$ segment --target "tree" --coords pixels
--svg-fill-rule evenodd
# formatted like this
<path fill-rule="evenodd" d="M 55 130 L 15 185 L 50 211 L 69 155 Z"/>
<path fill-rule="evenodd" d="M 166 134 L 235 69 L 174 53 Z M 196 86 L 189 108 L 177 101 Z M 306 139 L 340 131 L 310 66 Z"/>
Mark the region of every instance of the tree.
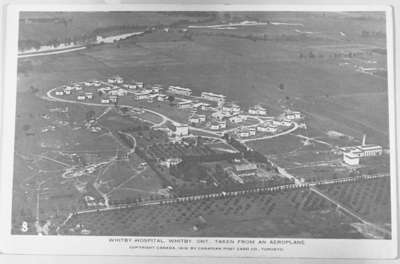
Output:
<path fill-rule="evenodd" d="M 32 85 L 31 84 L 30 89 L 33 94 L 36 94 L 39 90 L 39 89 L 35 87 Z"/>
<path fill-rule="evenodd" d="M 31 127 L 29 124 L 24 124 L 26 125 L 23 125 L 22 129 L 25 131 L 29 130 Z"/>
<path fill-rule="evenodd" d="M 86 120 L 89 121 L 93 119 L 94 119 L 96 114 L 95 113 L 92 109 L 90 112 L 89 110 L 86 114 Z"/>
<path fill-rule="evenodd" d="M 124 114 L 126 114 L 129 110 L 129 108 L 127 107 L 120 107 L 121 112 Z"/>
<path fill-rule="evenodd" d="M 279 89 L 282 90 L 286 89 L 285 88 L 284 84 L 282 83 L 279 84 Z"/>
<path fill-rule="evenodd" d="M 175 101 L 175 97 L 173 95 L 169 95 L 167 99 L 170 103 L 174 102 Z"/>

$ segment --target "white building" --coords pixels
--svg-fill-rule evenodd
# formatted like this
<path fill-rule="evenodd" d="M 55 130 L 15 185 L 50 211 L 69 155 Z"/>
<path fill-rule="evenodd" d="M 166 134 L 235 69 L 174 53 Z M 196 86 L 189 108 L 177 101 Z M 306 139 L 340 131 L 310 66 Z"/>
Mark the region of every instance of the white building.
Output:
<path fill-rule="evenodd" d="M 251 136 L 257 135 L 256 134 L 256 128 L 254 127 L 250 127 L 252 128 L 248 128 L 249 134 Z"/>
<path fill-rule="evenodd" d="M 244 117 L 241 115 L 237 114 L 235 115 L 234 115 L 228 118 L 229 121 L 233 123 L 240 123 L 244 121 Z"/>
<path fill-rule="evenodd" d="M 262 132 L 269 132 L 268 130 L 269 126 L 270 125 L 262 124 L 258 126 L 257 127 L 257 131 Z"/>
<path fill-rule="evenodd" d="M 211 117 L 215 119 L 220 121 L 227 117 L 228 114 L 224 113 L 220 111 L 216 111 L 218 112 L 213 112 L 211 115 Z"/>
<path fill-rule="evenodd" d="M 183 109 L 192 108 L 192 101 L 190 100 L 183 100 L 185 101 L 181 101 L 177 102 L 176 106 L 178 107 L 176 108 Z"/>
<path fill-rule="evenodd" d="M 261 132 L 276 133 L 278 129 L 278 126 L 271 123 L 265 123 L 260 125 L 256 127 L 257 131 Z"/>
<path fill-rule="evenodd" d="M 363 152 L 364 156 L 365 157 L 378 156 L 382 155 L 383 151 L 383 150 L 382 146 L 370 144 L 366 145 L 363 145 L 358 147 L 358 149 L 359 149 Z"/>
<path fill-rule="evenodd" d="M 178 164 L 183 160 L 179 158 L 169 158 L 165 160 L 160 162 L 160 165 L 164 166 L 168 168 L 171 168 L 169 167 L 174 166 Z"/>
<path fill-rule="evenodd" d="M 108 99 L 101 99 L 101 103 L 104 104 L 109 104 L 110 102 L 110 100 Z"/>
<path fill-rule="evenodd" d="M 85 95 L 87 99 L 93 99 L 93 93 L 89 92 L 86 92 Z"/>
<path fill-rule="evenodd" d="M 249 114 L 254 115 L 266 115 L 267 113 L 266 109 L 263 107 L 259 105 L 255 105 L 257 106 L 250 107 L 248 111 Z"/>
<path fill-rule="evenodd" d="M 292 122 L 290 120 L 286 119 L 282 119 L 280 122 L 281 125 L 287 127 L 291 126 Z"/>
<path fill-rule="evenodd" d="M 257 172 L 257 168 L 256 164 L 252 163 L 241 163 L 243 164 L 238 164 L 234 165 L 234 172 L 237 176 L 242 177 L 255 176 Z"/>
<path fill-rule="evenodd" d="M 117 89 L 109 91 L 109 95 L 119 96 L 123 96 L 127 95 L 127 91 L 124 89 L 120 88 L 118 89 Z"/>
<path fill-rule="evenodd" d="M 195 115 L 197 114 L 190 116 L 188 120 L 191 123 L 200 123 L 205 121 L 206 120 L 206 116 L 204 115 Z"/>
<path fill-rule="evenodd" d="M 249 130 L 245 129 L 239 131 L 238 130 L 237 135 L 242 138 L 246 138 L 250 136 L 250 134 Z"/>
<path fill-rule="evenodd" d="M 78 95 L 77 97 L 77 101 L 78 100 L 82 101 L 86 99 L 86 96 L 82 95 Z"/>
<path fill-rule="evenodd" d="M 212 122 L 210 125 L 210 129 L 213 130 L 219 130 L 220 128 L 219 124 L 216 122 Z"/>
<path fill-rule="evenodd" d="M 169 130 L 168 132 L 169 136 L 176 136 L 180 137 L 183 136 L 187 136 L 189 133 L 189 126 L 186 124 L 175 124 L 175 125 L 171 123 L 167 123 L 167 126 Z"/>
<path fill-rule="evenodd" d="M 108 78 L 107 81 L 108 83 L 112 83 L 115 84 L 113 83 L 122 84 L 123 82 L 123 78 L 119 76 L 113 76 L 115 77 Z"/>
<path fill-rule="evenodd" d="M 359 149 L 355 149 L 348 152 L 344 152 L 343 155 L 343 161 L 348 164 L 351 165 L 359 165 L 360 158 L 362 157 L 362 151 L 358 150 Z"/>
<path fill-rule="evenodd" d="M 109 101 L 113 103 L 116 103 L 118 100 L 118 96 L 116 95 L 110 95 L 109 97 Z"/>
<path fill-rule="evenodd" d="M 136 84 L 132 84 L 126 83 L 122 85 L 124 88 L 131 89 L 136 89 L 137 88 Z"/>
<path fill-rule="evenodd" d="M 141 91 L 133 92 L 134 98 L 136 100 L 141 100 L 148 99 L 151 93 L 151 90 L 145 90 Z"/>
<path fill-rule="evenodd" d="M 107 81 L 109 83 L 116 83 L 116 80 L 113 78 L 108 78 Z"/>
<path fill-rule="evenodd" d="M 56 91 L 55 94 L 56 95 L 60 96 L 64 95 L 64 91 Z"/>
<path fill-rule="evenodd" d="M 237 114 L 240 113 L 241 109 L 239 105 L 232 103 L 227 103 L 222 106 L 222 111 L 227 112 L 229 112 L 233 114 Z"/>
<path fill-rule="evenodd" d="M 219 103 L 223 103 L 225 101 L 226 97 L 225 95 L 212 93 L 210 92 L 202 92 L 201 94 L 201 98 L 208 100 L 217 102 Z"/>
<path fill-rule="evenodd" d="M 227 125 L 226 126 L 226 121 L 225 120 L 223 121 L 217 121 L 217 123 L 219 127 L 219 129 L 225 129 Z"/>
<path fill-rule="evenodd" d="M 191 89 L 178 86 L 169 86 L 167 90 L 167 92 L 174 94 L 189 96 L 192 94 L 192 90 Z"/>
<path fill-rule="evenodd" d="M 211 110 L 211 108 L 212 108 L 210 104 L 206 103 L 202 103 L 200 107 L 200 109 L 204 111 Z"/>
<path fill-rule="evenodd" d="M 343 161 L 348 164 L 351 165 L 358 165 L 361 158 L 379 156 L 383 154 L 383 150 L 382 146 L 377 145 L 373 144 L 366 144 L 366 135 L 363 136 L 362 144 L 359 146 L 355 146 L 343 148 Z"/>
<path fill-rule="evenodd" d="M 163 89 L 160 85 L 153 85 L 152 88 L 151 88 L 153 92 L 158 93 Z"/>
<path fill-rule="evenodd" d="M 299 111 L 295 111 L 287 110 L 286 112 L 285 110 L 285 115 L 286 119 L 292 120 L 301 119 L 302 117 L 301 113 Z"/>
<path fill-rule="evenodd" d="M 157 99 L 157 100 L 162 102 L 167 100 L 168 99 L 168 95 L 162 94 L 158 94 Z"/>
<path fill-rule="evenodd" d="M 138 89 L 139 88 L 143 88 L 144 87 L 144 83 L 142 82 L 137 81 L 136 83 L 135 81 L 135 83 Z"/>

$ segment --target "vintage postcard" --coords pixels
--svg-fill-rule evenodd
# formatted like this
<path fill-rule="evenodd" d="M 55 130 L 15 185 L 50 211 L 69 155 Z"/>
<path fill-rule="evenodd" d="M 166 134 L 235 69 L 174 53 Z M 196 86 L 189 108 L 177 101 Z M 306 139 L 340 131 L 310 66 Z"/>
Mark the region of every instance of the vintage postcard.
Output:
<path fill-rule="evenodd" d="M 12 6 L 8 8 L 2 138 L 1 174 L 3 206 L 2 245 L 4 252 L 14 253 L 260 257 L 393 258 L 397 256 L 397 218 L 396 139 L 393 46 L 393 10 L 383 6 L 180 6 L 144 5 L 122 6 Z"/>

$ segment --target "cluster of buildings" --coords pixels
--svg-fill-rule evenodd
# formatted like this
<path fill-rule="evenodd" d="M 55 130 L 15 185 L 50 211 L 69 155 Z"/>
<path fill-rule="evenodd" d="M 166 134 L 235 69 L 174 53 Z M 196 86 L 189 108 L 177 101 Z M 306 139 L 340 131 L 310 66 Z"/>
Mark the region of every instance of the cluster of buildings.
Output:
<path fill-rule="evenodd" d="M 181 138 L 189 135 L 189 126 L 186 124 L 177 123 L 165 122 L 167 123 L 163 126 L 156 129 L 161 130 L 162 130 L 166 132 L 170 138 Z"/>
<path fill-rule="evenodd" d="M 127 95 L 128 91 L 124 89 L 117 85 L 123 83 L 122 77 L 116 76 L 117 77 L 108 78 L 107 83 L 101 82 L 97 80 L 90 81 L 86 81 L 74 83 L 70 85 L 65 85 L 61 87 L 61 90 L 56 90 L 55 95 L 59 96 L 76 94 L 76 100 L 80 101 L 93 100 L 95 95 L 92 91 L 85 90 L 90 87 L 95 87 L 98 94 L 102 96 L 100 102 L 106 104 L 112 103 L 116 103 L 119 97 Z"/>
<path fill-rule="evenodd" d="M 241 128 L 236 131 L 236 135 L 241 138 L 246 138 L 257 135 L 255 133 L 269 133 L 273 134 L 278 132 L 279 130 L 287 128 L 293 125 L 293 122 L 302 118 L 301 112 L 296 111 L 286 110 L 281 116 L 277 118 L 271 117 L 263 117 L 264 122 L 255 126 Z"/>
<path fill-rule="evenodd" d="M 242 184 L 244 183 L 244 179 L 248 177 L 252 177 L 257 176 L 257 173 L 258 169 L 257 164 L 249 162 L 247 160 L 237 159 L 239 160 L 234 160 L 232 167 L 228 167 L 224 169 L 227 173 L 228 176 L 235 181 L 240 183 Z"/>
<path fill-rule="evenodd" d="M 55 95 L 60 96 L 67 95 L 71 95 L 75 93 L 76 93 L 77 99 L 78 100 L 94 99 L 93 98 L 93 93 L 89 92 L 84 92 L 83 89 L 87 87 L 91 87 L 93 86 L 98 87 L 101 85 L 100 82 L 96 81 L 90 82 L 87 81 L 83 82 L 73 83 L 70 85 L 65 85 L 61 87 L 61 90 L 57 90 L 55 91 Z"/>
<path fill-rule="evenodd" d="M 76 98 L 79 101 L 91 100 L 95 97 L 93 92 L 86 91 L 82 90 L 87 87 L 96 87 L 96 90 L 100 97 L 100 103 L 105 104 L 117 103 L 119 98 L 131 94 L 134 100 L 146 100 L 151 103 L 155 101 L 163 102 L 172 100 L 178 109 L 192 109 L 191 113 L 187 120 L 187 124 L 183 124 L 175 129 L 173 128 L 168 128 L 168 133 L 172 136 L 184 136 L 188 134 L 188 124 L 204 124 L 204 127 L 214 131 L 223 130 L 230 126 L 236 127 L 235 132 L 238 137 L 243 138 L 254 136 L 258 133 L 277 133 L 281 127 L 288 127 L 292 125 L 294 120 L 302 118 L 301 113 L 297 111 L 287 110 L 277 119 L 267 116 L 267 109 L 260 105 L 251 106 L 245 114 L 239 105 L 233 102 L 226 102 L 226 96 L 222 94 L 218 94 L 210 92 L 201 92 L 200 96 L 192 96 L 193 91 L 189 88 L 173 85 L 168 86 L 163 94 L 163 89 L 160 84 L 146 85 L 142 82 L 138 81 L 125 82 L 123 78 L 119 76 L 109 77 L 105 82 L 95 80 L 76 83 L 70 86 L 64 86 L 62 90 L 57 90 L 56 95 L 70 94 L 74 91 L 78 91 Z M 264 122 L 254 126 L 240 125 L 250 117 L 257 118 L 262 118 Z"/>
<path fill-rule="evenodd" d="M 382 146 L 374 144 L 366 144 L 366 135 L 363 136 L 362 144 L 358 146 L 343 147 L 339 149 L 343 152 L 343 162 L 349 165 L 359 165 L 361 159 L 369 157 L 373 157 L 382 155 L 383 154 L 383 150 Z"/>
<path fill-rule="evenodd" d="M 267 114 L 267 112 L 265 108 L 259 105 L 254 105 L 256 106 L 253 106 L 248 109 L 248 113 L 251 115 L 261 115 L 263 116 Z"/>
<path fill-rule="evenodd" d="M 168 87 L 167 92 L 173 94 L 187 96 L 191 96 L 192 92 L 192 90 L 191 89 L 178 86 L 172 86 L 172 85 Z"/>

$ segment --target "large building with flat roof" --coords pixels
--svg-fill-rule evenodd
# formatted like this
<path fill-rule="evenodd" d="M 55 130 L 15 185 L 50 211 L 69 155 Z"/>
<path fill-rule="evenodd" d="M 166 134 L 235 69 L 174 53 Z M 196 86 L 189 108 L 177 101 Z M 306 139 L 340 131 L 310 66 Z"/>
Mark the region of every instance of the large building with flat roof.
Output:
<path fill-rule="evenodd" d="M 219 103 L 223 103 L 225 101 L 226 97 L 225 95 L 212 93 L 210 92 L 202 92 L 201 94 L 201 98 L 212 101 L 215 101 Z"/>
<path fill-rule="evenodd" d="M 256 164 L 252 163 L 244 163 L 240 164 L 234 165 L 234 172 L 237 176 L 242 177 L 255 176 L 257 172 L 257 168 Z"/>
<path fill-rule="evenodd" d="M 383 150 L 382 146 L 377 145 L 373 144 L 365 144 L 366 138 L 365 134 L 363 137 L 362 144 L 358 146 L 356 146 L 346 147 L 342 148 L 343 154 L 343 162 L 350 165 L 358 165 L 360 161 L 361 158 L 379 156 L 383 154 Z"/>
<path fill-rule="evenodd" d="M 192 90 L 191 89 L 178 86 L 169 86 L 167 90 L 167 92 L 174 94 L 189 96 L 192 94 Z"/>

